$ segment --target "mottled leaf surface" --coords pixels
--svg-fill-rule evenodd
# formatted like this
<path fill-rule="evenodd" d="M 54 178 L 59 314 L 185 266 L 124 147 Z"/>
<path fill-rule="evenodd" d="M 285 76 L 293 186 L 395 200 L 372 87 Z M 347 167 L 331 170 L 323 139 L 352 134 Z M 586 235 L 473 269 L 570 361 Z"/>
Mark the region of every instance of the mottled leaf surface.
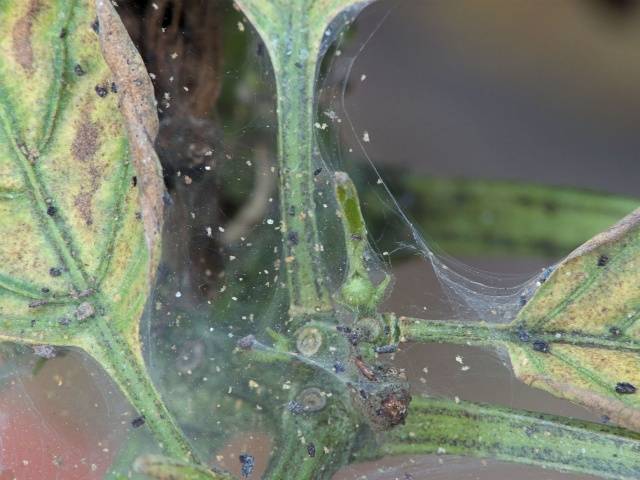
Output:
<path fill-rule="evenodd" d="M 529 335 L 530 342 L 508 343 L 516 375 L 526 382 L 601 412 L 627 428 L 640 429 L 640 395 L 624 383 L 640 389 L 640 265 L 640 209 L 630 214 L 613 227 L 590 240 L 563 260 L 518 315 L 515 324 Z M 532 348 L 537 336 L 544 337 L 548 345 L 548 352 Z"/>
<path fill-rule="evenodd" d="M 20 343 L 62 345 L 83 348 L 107 370 L 162 445 L 165 453 L 184 461 L 193 461 L 192 450 L 153 387 L 143 363 L 138 328 L 156 268 L 159 254 L 163 187 L 160 167 L 152 146 L 158 126 L 150 79 L 111 3 L 104 0 L 0 0 L 0 263 L 0 339 Z"/>
<path fill-rule="evenodd" d="M 146 246 L 135 170 L 124 119 L 118 107 L 120 93 L 118 81 L 100 54 L 95 9 L 91 1 L 44 0 L 0 1 L 0 49 L 0 224 L 0 337 L 23 342 L 80 345 L 85 331 L 98 316 L 128 335 L 136 328 L 148 290 L 149 253 Z"/>

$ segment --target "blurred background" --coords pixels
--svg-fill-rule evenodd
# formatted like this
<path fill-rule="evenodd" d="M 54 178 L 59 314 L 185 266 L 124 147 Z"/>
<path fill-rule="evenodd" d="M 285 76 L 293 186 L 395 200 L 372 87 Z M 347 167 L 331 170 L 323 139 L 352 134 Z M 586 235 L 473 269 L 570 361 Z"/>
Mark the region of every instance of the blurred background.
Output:
<path fill-rule="evenodd" d="M 640 49 L 640 1 L 633 0 L 381 0 L 367 7 L 331 48 L 321 71 L 318 120 L 330 124 L 320 143 L 328 168 L 348 170 L 359 186 L 371 235 L 379 250 L 387 252 L 397 283 L 385 307 L 391 311 L 440 317 L 452 314 L 451 303 L 430 267 L 408 249 L 397 247 L 410 239 L 410 230 L 386 192 L 380 189 L 373 164 L 409 219 L 437 250 L 463 263 L 462 271 L 488 281 L 522 281 L 552 263 L 635 207 L 640 196 Z M 231 313 L 225 291 L 227 278 L 242 278 L 227 260 L 248 235 L 259 236 L 264 219 L 277 212 L 274 176 L 270 174 L 275 152 L 274 86 L 266 51 L 248 23 L 230 2 L 203 0 L 121 0 L 119 10 L 154 79 L 161 123 L 158 147 L 172 204 L 167 210 L 165 253 L 155 305 L 151 308 L 145 333 L 152 341 L 148 360 L 171 407 L 197 438 L 221 432 L 199 432 L 192 413 L 202 406 L 180 394 L 192 387 L 179 373 L 204 368 L 198 331 L 167 341 L 182 311 L 204 315 L 218 304 Z M 129 407 L 95 365 L 76 352 L 62 352 L 44 363 L 23 348 L 3 353 L 0 434 L 4 455 L 0 479 L 102 479 L 127 434 Z M 406 371 L 416 395 L 423 393 L 503 405 L 600 421 L 596 415 L 517 382 L 499 351 L 429 344 L 404 346 L 393 361 Z M 592 478 L 479 460 L 428 456 L 390 459 L 347 467 L 336 475 L 338 479 L 468 479 L 487 480 Z M 239 474 L 238 454 L 249 449 L 257 456 L 255 479 L 265 467 L 272 445 L 263 430 L 248 435 L 226 434 L 212 460 Z M 462 372 L 454 357 L 462 356 L 471 369 Z M 279 239 L 264 236 L 264 248 L 276 245 Z M 210 391 L 200 385 L 198 392 L 206 398 Z M 265 290 L 255 301 L 272 298 Z"/>

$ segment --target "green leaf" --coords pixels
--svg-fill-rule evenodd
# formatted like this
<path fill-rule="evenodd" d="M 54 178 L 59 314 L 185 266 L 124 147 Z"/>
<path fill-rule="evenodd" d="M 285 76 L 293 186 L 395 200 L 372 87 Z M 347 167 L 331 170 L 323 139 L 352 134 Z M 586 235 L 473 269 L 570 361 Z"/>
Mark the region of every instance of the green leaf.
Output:
<path fill-rule="evenodd" d="M 529 385 L 543 389 L 605 415 L 623 427 L 640 431 L 640 380 L 640 244 L 640 208 L 627 216 L 617 224 L 581 246 L 560 263 L 519 313 L 512 324 L 500 325 L 483 322 L 455 322 L 386 317 L 394 326 L 395 339 L 444 342 L 506 347 L 510 356 L 515 375 Z"/>
<path fill-rule="evenodd" d="M 121 85 L 117 94 L 113 92 L 119 82 L 101 55 L 98 36 L 91 26 L 95 18 L 95 10 L 90 2 L 51 1 L 3 1 L 1 11 L 3 20 L 0 33 L 8 53 L 0 58 L 0 189 L 13 195 L 0 201 L 2 243 L 0 247 L 0 336 L 9 341 L 85 346 L 92 327 L 103 319 L 132 343 L 137 343 L 137 322 L 146 299 L 157 256 L 158 243 L 146 245 L 144 225 L 141 220 L 141 189 L 133 186 L 133 176 L 149 173 L 136 171 L 136 145 L 130 145 L 125 119 L 118 108 L 119 101 L 133 85 Z M 143 87 L 149 88 L 146 76 Z"/>
<path fill-rule="evenodd" d="M 139 321 L 153 281 L 160 250 L 163 184 L 159 165 L 152 146 L 158 127 L 152 85 L 142 62 L 109 0 L 0 0 L 0 38 L 3 54 L 0 58 L 0 218 L 0 339 L 18 343 L 59 345 L 81 348 L 99 362 L 119 385 L 168 454 L 184 460 L 193 459 L 189 445 L 167 411 L 145 370 L 138 331 Z"/>
<path fill-rule="evenodd" d="M 626 384 L 640 388 L 640 253 L 640 208 L 611 228 L 583 245 L 561 262 L 550 277 L 521 311 L 514 323 L 534 337 L 540 334 L 550 336 L 548 353 L 536 351 L 529 345 L 508 345 L 516 375 L 527 383 L 604 413 L 621 425 L 640 430 L 640 394 Z"/>

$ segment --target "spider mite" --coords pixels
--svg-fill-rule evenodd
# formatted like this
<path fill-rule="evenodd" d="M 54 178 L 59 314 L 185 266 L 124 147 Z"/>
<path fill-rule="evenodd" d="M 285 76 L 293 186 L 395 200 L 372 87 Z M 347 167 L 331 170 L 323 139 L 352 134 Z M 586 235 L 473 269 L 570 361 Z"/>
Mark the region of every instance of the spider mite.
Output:
<path fill-rule="evenodd" d="M 365 364 L 361 357 L 357 357 L 353 360 L 356 366 L 362 375 L 366 378 L 371 381 L 376 381 L 377 377 L 370 367 Z"/>

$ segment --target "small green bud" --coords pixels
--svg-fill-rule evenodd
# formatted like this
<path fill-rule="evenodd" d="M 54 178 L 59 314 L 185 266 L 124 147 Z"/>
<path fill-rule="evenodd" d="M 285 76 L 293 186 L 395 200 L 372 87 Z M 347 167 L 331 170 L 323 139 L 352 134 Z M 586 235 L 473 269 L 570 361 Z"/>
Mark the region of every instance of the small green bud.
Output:
<path fill-rule="evenodd" d="M 349 305 L 355 307 L 359 307 L 371 305 L 374 301 L 376 296 L 376 289 L 369 279 L 364 278 L 360 275 L 356 275 L 347 281 L 342 288 L 342 296 L 344 301 Z"/>

